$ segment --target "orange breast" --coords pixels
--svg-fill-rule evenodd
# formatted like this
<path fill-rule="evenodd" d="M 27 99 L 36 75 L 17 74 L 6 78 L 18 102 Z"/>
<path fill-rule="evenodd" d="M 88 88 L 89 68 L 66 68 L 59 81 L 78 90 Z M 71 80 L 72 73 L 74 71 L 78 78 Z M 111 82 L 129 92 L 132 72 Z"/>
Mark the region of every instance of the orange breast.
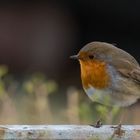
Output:
<path fill-rule="evenodd" d="M 92 87 L 99 89 L 105 88 L 109 85 L 110 77 L 109 79 L 109 74 L 107 73 L 106 64 L 103 62 L 97 60 L 87 61 L 82 61 L 80 60 L 81 69 L 81 73 L 82 83 L 85 89 L 86 87 L 86 89 L 90 87 L 90 86 L 94 86 Z"/>

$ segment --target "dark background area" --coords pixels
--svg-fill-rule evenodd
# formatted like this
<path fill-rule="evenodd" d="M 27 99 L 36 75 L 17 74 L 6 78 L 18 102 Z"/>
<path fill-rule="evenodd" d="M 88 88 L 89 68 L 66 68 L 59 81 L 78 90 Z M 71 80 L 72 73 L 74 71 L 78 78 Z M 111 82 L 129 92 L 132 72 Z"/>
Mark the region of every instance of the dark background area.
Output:
<path fill-rule="evenodd" d="M 140 1 L 138 0 L 131 1 L 127 0 L 120 0 L 116 1 L 108 0 L 109 1 L 101 0 L 74 0 L 76 1 L 68 0 L 63 0 L 58 1 L 50 0 L 51 1 L 45 0 L 47 1 L 12 1 L 0 2 L 0 64 L 6 64 L 9 68 L 9 72 L 13 74 L 20 79 L 23 75 L 27 75 L 34 72 L 44 72 L 47 77 L 54 79 L 61 85 L 65 87 L 69 85 L 80 85 L 80 80 L 79 67 L 78 63 L 73 61 L 69 60 L 69 56 L 74 54 L 87 43 L 94 41 L 103 41 L 111 43 L 116 43 L 118 47 L 124 49 L 132 54 L 138 60 L 140 60 L 139 56 L 140 46 L 140 5 Z"/>

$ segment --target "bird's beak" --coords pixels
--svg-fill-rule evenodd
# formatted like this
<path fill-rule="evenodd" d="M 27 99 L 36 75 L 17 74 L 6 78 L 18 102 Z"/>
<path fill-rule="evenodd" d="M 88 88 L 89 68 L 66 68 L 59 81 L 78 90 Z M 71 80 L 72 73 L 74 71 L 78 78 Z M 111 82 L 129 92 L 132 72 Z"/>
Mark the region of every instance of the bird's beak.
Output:
<path fill-rule="evenodd" d="M 71 58 L 69 59 L 77 59 L 75 60 L 79 59 L 79 55 L 74 55 L 69 57 Z"/>

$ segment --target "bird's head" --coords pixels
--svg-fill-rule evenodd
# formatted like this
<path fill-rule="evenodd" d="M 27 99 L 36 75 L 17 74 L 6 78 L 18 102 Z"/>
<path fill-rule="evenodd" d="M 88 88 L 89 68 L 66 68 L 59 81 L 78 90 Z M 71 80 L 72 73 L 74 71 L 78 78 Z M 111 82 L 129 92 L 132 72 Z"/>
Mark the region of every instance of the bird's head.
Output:
<path fill-rule="evenodd" d="M 98 88 L 107 86 L 108 84 L 109 79 L 109 75 L 107 73 L 107 63 L 109 63 L 109 61 L 112 61 L 112 57 L 118 53 L 118 51 L 116 47 L 111 44 L 102 42 L 92 42 L 86 45 L 79 51 L 77 55 L 74 55 L 70 57 L 70 58 L 79 60 L 81 68 L 81 75 L 84 86 L 94 85 L 92 86 L 97 87 L 99 87 Z"/>
<path fill-rule="evenodd" d="M 108 43 L 102 42 L 92 42 L 86 45 L 79 51 L 77 55 L 74 55 L 69 58 L 80 60 L 79 61 L 82 63 L 92 63 L 97 60 L 98 61 L 104 62 L 108 62 L 113 59 L 111 58 L 115 56 L 115 55 L 119 55 L 119 53 L 118 48 L 117 48 L 113 45 Z"/>

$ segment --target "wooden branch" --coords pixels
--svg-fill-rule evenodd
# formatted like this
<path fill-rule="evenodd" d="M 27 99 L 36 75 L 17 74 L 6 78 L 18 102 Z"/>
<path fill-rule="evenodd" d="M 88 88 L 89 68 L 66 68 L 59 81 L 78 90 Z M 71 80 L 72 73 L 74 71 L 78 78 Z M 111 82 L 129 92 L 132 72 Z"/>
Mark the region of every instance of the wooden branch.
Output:
<path fill-rule="evenodd" d="M 85 125 L 0 125 L 0 139 L 52 139 L 50 140 L 57 139 L 65 139 L 87 140 L 100 140 L 117 139 L 119 138 L 127 140 L 128 139 L 135 140 L 140 139 L 140 125 L 123 125 L 120 130 L 120 128 L 111 128 L 111 126 L 109 125 L 105 125 L 99 128 L 95 128 L 91 126 Z"/>

